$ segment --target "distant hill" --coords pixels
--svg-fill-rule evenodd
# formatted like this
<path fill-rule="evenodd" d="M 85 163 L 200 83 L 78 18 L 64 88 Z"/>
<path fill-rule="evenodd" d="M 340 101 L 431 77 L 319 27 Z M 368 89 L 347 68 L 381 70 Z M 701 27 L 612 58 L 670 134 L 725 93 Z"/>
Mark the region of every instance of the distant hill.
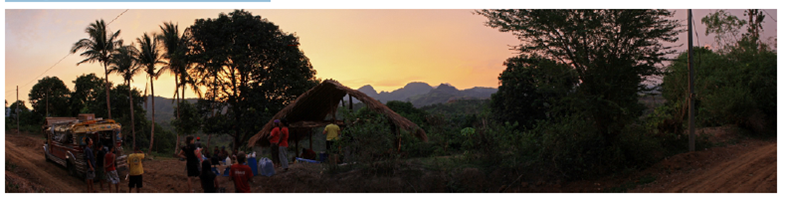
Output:
<path fill-rule="evenodd" d="M 425 94 L 429 92 L 434 89 L 429 84 L 421 82 L 411 82 L 402 88 L 389 92 L 383 91 L 379 93 L 370 85 L 366 85 L 358 89 L 362 92 L 384 103 L 393 100 L 405 101 L 408 98 L 416 95 Z"/>
<path fill-rule="evenodd" d="M 365 85 L 358 89 L 361 92 L 384 103 L 394 100 L 401 101 L 410 101 L 416 107 L 421 107 L 434 104 L 450 102 L 450 101 L 472 99 L 488 99 L 493 93 L 497 92 L 497 88 L 481 87 L 476 87 L 463 90 L 459 90 L 455 87 L 447 83 L 441 84 L 434 88 L 427 83 L 419 82 L 413 82 L 408 84 L 404 87 L 390 92 L 382 92 L 378 93 L 371 85 Z"/>
<path fill-rule="evenodd" d="M 155 106 L 155 117 L 156 123 L 159 123 L 164 129 L 173 130 L 169 123 L 175 118 L 174 111 L 176 107 L 176 103 L 173 99 L 156 96 L 154 96 Z M 150 109 L 151 105 L 150 99 L 149 95 L 146 99 L 147 104 L 144 108 L 146 109 L 146 117 L 149 121 L 152 113 Z M 194 105 L 197 101 L 197 99 L 185 99 Z"/>

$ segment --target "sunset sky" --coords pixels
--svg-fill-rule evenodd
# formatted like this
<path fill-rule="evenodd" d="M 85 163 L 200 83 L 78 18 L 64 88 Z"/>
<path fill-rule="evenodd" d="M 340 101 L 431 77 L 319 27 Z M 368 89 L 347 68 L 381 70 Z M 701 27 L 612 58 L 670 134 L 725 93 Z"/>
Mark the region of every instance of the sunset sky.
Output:
<path fill-rule="evenodd" d="M 294 33 L 300 38 L 301 48 L 313 65 L 319 78 L 327 79 L 332 78 L 354 89 L 370 83 L 377 91 L 392 91 L 410 82 L 421 81 L 436 86 L 442 83 L 449 83 L 460 89 L 471 88 L 475 86 L 498 87 L 497 77 L 504 68 L 501 62 L 517 53 L 509 50 L 509 46 L 520 43 L 513 35 L 484 26 L 485 17 L 473 14 L 473 10 L 252 10 L 251 14 L 265 18 L 278 25 L 283 32 Z M 27 98 L 30 88 L 40 79 L 46 76 L 57 76 L 73 91 L 73 80 L 83 73 L 95 73 L 103 79 L 103 69 L 99 63 L 75 65 L 84 58 L 76 54 L 68 54 L 72 45 L 80 39 L 88 37 L 84 30 L 92 21 L 103 19 L 108 22 L 118 18 L 108 26 L 110 30 L 121 30 L 120 38 L 128 45 L 144 33 L 160 33 L 159 26 L 168 21 L 178 24 L 181 32 L 199 18 L 216 18 L 220 12 L 229 13 L 233 10 L 162 10 L 130 10 L 119 16 L 125 10 L 5 10 L 5 98 L 11 102 L 15 99 L 15 87 L 19 85 L 19 97 L 29 105 Z M 172 97 L 174 90 L 174 77 L 165 74 L 155 81 L 156 96 Z M 714 10 L 701 9 L 693 11 L 701 45 L 714 44 L 713 35 L 704 36 L 705 27 L 701 24 L 700 19 Z M 764 10 L 771 15 L 765 18 L 763 38 L 776 37 L 776 9 Z M 143 91 L 147 80 L 143 73 L 134 78 L 133 86 Z M 677 10 L 674 17 L 686 22 L 686 10 Z M 744 19 L 743 10 L 728 10 L 734 15 Z M 123 83 L 120 76 L 111 75 L 110 79 L 115 84 Z M 686 45 L 686 32 L 680 35 L 680 41 Z M 197 97 L 189 91 L 187 97 Z"/>

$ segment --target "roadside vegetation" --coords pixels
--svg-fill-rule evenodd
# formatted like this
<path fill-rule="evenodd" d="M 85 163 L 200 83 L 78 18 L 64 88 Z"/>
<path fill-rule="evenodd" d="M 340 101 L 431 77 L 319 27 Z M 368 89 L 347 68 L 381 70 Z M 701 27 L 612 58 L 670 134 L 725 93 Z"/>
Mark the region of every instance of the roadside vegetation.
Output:
<path fill-rule="evenodd" d="M 666 157 L 687 151 L 687 53 L 675 51 L 684 48 L 664 46 L 665 42 L 676 42 L 679 34 L 686 33 L 679 21 L 669 19 L 674 14 L 666 10 L 481 10 L 476 13 L 487 18 L 486 26 L 516 35 L 522 42 L 514 48 L 519 54 L 504 61 L 505 69 L 500 75 L 498 91 L 488 100 L 462 100 L 416 108 L 411 102 L 389 101 L 386 106 L 424 129 L 429 140 L 425 142 L 396 127 L 384 117 L 364 107 L 351 110 L 339 106 L 339 117 L 347 124 L 337 148 L 328 150 L 349 164 L 329 164 L 325 172 L 335 175 L 357 170 L 368 176 L 397 176 L 420 177 L 428 173 L 436 173 L 449 192 L 498 192 L 489 189 L 500 187 L 499 192 L 523 181 L 549 179 L 563 181 L 590 179 L 647 168 Z M 123 124 L 127 140 L 141 146 L 147 142 L 158 155 L 172 153 L 180 136 L 198 133 L 218 137 L 218 141 L 239 148 L 274 115 L 302 93 L 320 82 L 306 56 L 297 47 L 298 37 L 282 31 L 272 22 L 242 10 L 210 19 L 198 19 L 181 37 L 185 51 L 170 47 L 163 63 L 152 63 L 154 68 L 163 68 L 180 77 L 175 95 L 182 94 L 187 88 L 206 87 L 197 103 L 179 102 L 172 122 L 175 132 L 165 130 L 147 118 L 143 102 L 146 94 L 125 85 L 110 86 L 110 100 L 103 99 L 105 82 L 93 74 L 83 75 L 74 80 L 76 88 L 71 92 L 58 77 L 45 77 L 30 91 L 32 109 L 22 108 L 6 120 L 6 129 L 15 128 L 17 116 L 22 124 L 20 131 L 40 132 L 44 116 L 74 116 L 79 113 L 107 114 L 106 102 L 111 102 L 113 118 Z M 717 39 L 721 47 L 714 49 L 694 47 L 696 115 L 696 127 L 736 126 L 738 130 L 757 137 L 775 138 L 777 126 L 777 55 L 771 44 L 760 40 L 762 16 L 757 10 L 748 10 L 748 15 L 757 15 L 748 22 L 721 11 L 705 17 L 702 23 L 717 35 L 734 36 L 735 40 Z M 650 176 L 605 191 L 620 192 L 655 180 Z M 652 103 L 654 109 L 647 112 L 644 100 L 653 98 L 647 94 L 661 94 L 665 103 Z M 696 149 L 719 145 L 708 141 L 708 134 L 698 134 Z M 241 48 L 225 47 L 230 42 L 267 45 Z M 662 78 L 662 83 L 655 86 L 643 85 L 648 77 Z M 275 33 L 268 37 L 249 37 L 260 33 Z M 747 25 L 747 32 L 740 35 L 737 31 Z M 24 102 L 19 101 L 10 105 L 11 109 Z M 244 29 L 250 23 L 254 29 Z"/>

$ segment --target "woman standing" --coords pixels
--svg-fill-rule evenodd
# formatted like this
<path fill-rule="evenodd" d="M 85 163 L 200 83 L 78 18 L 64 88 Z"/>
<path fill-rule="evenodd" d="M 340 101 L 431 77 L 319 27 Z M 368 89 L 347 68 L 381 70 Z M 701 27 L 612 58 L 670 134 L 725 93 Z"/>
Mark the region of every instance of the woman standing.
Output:
<path fill-rule="evenodd" d="M 210 160 L 206 160 L 202 162 L 202 165 L 203 169 L 199 177 L 200 179 L 201 185 L 205 193 L 215 193 L 217 188 L 219 187 L 218 182 L 216 178 L 216 174 L 215 174 L 210 170 L 205 170 L 211 168 L 211 162 Z"/>

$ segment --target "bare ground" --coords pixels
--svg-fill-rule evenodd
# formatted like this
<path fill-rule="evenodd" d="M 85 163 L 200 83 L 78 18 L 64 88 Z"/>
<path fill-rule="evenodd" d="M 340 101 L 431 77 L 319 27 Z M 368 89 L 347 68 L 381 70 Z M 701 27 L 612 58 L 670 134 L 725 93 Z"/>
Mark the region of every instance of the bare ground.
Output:
<path fill-rule="evenodd" d="M 328 172 L 325 164 L 293 164 L 286 173 L 280 169 L 273 177 L 255 176 L 251 192 L 274 192 L 278 193 L 301 192 L 319 193 L 326 192 L 501 192 L 610 192 L 612 187 L 624 192 L 650 193 L 655 192 L 768 192 L 773 193 L 777 191 L 776 171 L 776 140 L 761 140 L 744 138 L 731 145 L 699 150 L 669 157 L 649 168 L 626 175 L 614 175 L 593 180 L 580 180 L 566 183 L 562 181 L 516 177 L 504 177 L 504 182 L 492 183 L 491 179 L 502 179 L 500 174 L 493 172 L 488 175 L 474 168 L 467 168 L 446 173 L 411 166 L 407 169 L 381 172 L 358 170 Z M 63 167 L 45 161 L 41 147 L 43 140 L 35 136 L 6 134 L 6 159 L 14 168 L 6 171 L 6 192 L 62 192 L 66 193 L 87 192 L 84 180 L 68 175 Z M 153 160 L 145 160 L 143 164 L 145 169 L 143 192 L 154 193 L 162 192 L 169 193 L 189 192 L 185 175 L 185 162 L 176 159 L 157 157 Z M 712 140 L 728 142 L 737 136 L 724 128 L 715 128 L 702 131 L 712 135 Z M 228 178 L 219 176 L 220 184 L 231 192 L 234 188 Z M 200 193 L 199 181 L 194 179 L 191 187 Z M 127 182 L 122 180 L 120 192 L 128 192 Z M 8 184 L 15 185 L 10 191 Z"/>

